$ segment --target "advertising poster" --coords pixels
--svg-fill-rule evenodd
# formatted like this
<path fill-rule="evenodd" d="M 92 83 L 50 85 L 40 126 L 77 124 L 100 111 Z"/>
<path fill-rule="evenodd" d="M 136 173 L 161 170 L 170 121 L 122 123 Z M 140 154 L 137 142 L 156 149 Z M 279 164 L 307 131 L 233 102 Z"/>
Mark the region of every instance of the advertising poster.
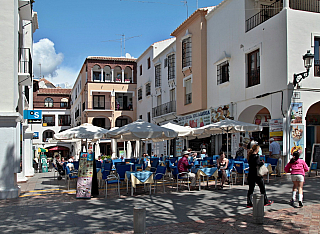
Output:
<path fill-rule="evenodd" d="M 200 127 L 210 124 L 211 113 L 210 110 L 204 110 L 206 111 L 199 112 L 192 114 L 180 117 L 179 118 L 179 125 L 184 126 L 189 126 L 193 128 Z"/>
<path fill-rule="evenodd" d="M 179 156 L 183 153 L 182 152 L 183 139 L 177 139 L 176 142 L 176 155 Z"/>
<path fill-rule="evenodd" d="M 269 137 L 274 139 L 274 140 L 278 142 L 281 148 L 281 152 L 283 149 L 283 119 L 271 119 L 269 122 Z"/>
<path fill-rule="evenodd" d="M 302 124 L 302 113 L 303 115 L 302 108 L 302 103 L 292 103 L 291 106 L 291 124 Z"/>
<path fill-rule="evenodd" d="M 304 145 L 304 141 L 303 137 L 304 133 L 304 125 L 291 125 L 290 134 L 290 154 L 293 155 L 291 154 L 295 151 L 299 151 L 300 155 L 303 154 Z"/>
<path fill-rule="evenodd" d="M 226 106 L 221 106 L 216 108 L 212 108 L 211 111 L 211 123 L 215 123 L 225 119 L 227 117 L 228 119 L 231 116 L 229 108 L 229 105 L 224 105 Z M 225 118 L 223 111 L 224 107 L 225 108 L 227 108 L 227 114 Z"/>
<path fill-rule="evenodd" d="M 92 179 L 93 175 L 93 160 L 94 156 L 93 153 L 82 153 L 80 154 L 79 165 L 78 174 L 76 198 L 91 198 Z"/>

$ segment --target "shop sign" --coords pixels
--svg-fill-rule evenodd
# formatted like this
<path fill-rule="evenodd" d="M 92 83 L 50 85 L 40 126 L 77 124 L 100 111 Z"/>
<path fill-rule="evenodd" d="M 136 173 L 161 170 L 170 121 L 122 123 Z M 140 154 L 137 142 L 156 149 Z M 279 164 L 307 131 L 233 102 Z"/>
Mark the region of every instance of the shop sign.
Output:
<path fill-rule="evenodd" d="M 34 132 L 33 135 L 33 139 L 39 139 L 39 132 Z"/>
<path fill-rule="evenodd" d="M 303 114 L 302 107 L 302 103 L 298 102 L 299 103 L 292 103 L 291 106 L 291 124 L 302 124 L 302 118 Z"/>
<path fill-rule="evenodd" d="M 300 154 L 303 154 L 304 142 L 303 135 L 304 137 L 304 125 L 291 125 L 290 136 L 290 154 L 293 155 L 291 154 L 295 151 L 299 151 Z"/>
<path fill-rule="evenodd" d="M 211 114 L 210 110 L 206 110 L 204 111 L 203 111 L 188 115 L 179 117 L 179 125 L 185 126 L 189 126 L 193 128 L 200 127 L 210 124 L 210 120 Z"/>
<path fill-rule="evenodd" d="M 91 197 L 92 180 L 93 174 L 93 163 L 94 153 L 82 153 L 80 154 L 79 165 L 77 187 L 76 198 L 86 198 L 90 199 Z"/>
<path fill-rule="evenodd" d="M 41 124 L 42 122 L 42 110 L 24 110 L 23 115 L 24 119 L 28 120 L 28 124 Z"/>
<path fill-rule="evenodd" d="M 226 106 L 220 106 L 216 108 L 211 108 L 211 123 L 215 123 L 225 119 L 228 118 L 232 117 L 231 116 L 229 109 L 229 105 L 224 105 Z M 223 111 L 223 108 L 227 108 L 227 114 L 225 118 Z"/>
<path fill-rule="evenodd" d="M 270 115 L 266 114 L 260 114 L 255 116 L 254 124 L 267 127 L 268 125 L 269 127 L 269 120 L 271 119 Z"/>

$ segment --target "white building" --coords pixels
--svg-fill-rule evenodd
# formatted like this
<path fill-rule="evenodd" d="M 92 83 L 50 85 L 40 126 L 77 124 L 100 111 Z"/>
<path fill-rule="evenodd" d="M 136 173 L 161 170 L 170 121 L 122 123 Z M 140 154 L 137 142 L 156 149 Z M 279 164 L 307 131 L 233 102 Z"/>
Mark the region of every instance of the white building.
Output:
<path fill-rule="evenodd" d="M 37 14 L 32 11 L 32 1 L 28 0 L 13 0 L 11 1 L 1 1 L 1 5 L 0 12 L 2 19 L 0 40 L 1 57 L 0 58 L 0 78 L 3 85 L 0 93 L 1 97 L 0 110 L 0 139 L 2 147 L 0 155 L 0 199 L 13 198 L 18 197 L 19 193 L 19 188 L 16 183 L 19 172 L 21 177 L 33 176 L 32 161 L 32 137 L 33 133 L 29 127 L 26 120 L 23 120 L 23 110 L 27 110 L 32 108 L 32 41 L 34 31 L 38 28 Z"/>
<path fill-rule="evenodd" d="M 42 124 L 32 124 L 32 130 L 34 134 L 33 144 L 35 149 L 41 148 L 45 148 L 51 151 L 45 154 L 49 157 L 53 157 L 55 153 L 57 153 L 66 158 L 71 154 L 75 155 L 74 149 L 75 150 L 74 146 L 72 149 L 70 142 L 58 142 L 53 140 L 54 134 L 58 133 L 64 130 L 69 129 L 71 125 L 70 106 L 70 101 L 71 89 L 53 88 L 54 86 L 49 82 L 42 78 L 38 86 L 36 79 L 34 82 L 33 104 L 34 110 L 42 110 Z M 55 150 L 51 150 L 54 146 L 59 146 L 59 149 Z"/>
<path fill-rule="evenodd" d="M 262 145 L 268 141 L 269 136 L 273 136 L 269 127 L 270 120 L 278 120 L 283 121 L 283 136 L 278 136 L 278 141 L 283 144 L 283 154 L 287 160 L 293 145 L 300 145 L 307 160 L 310 161 L 310 149 L 313 143 L 320 142 L 319 131 L 320 120 L 311 122 L 312 117 L 319 116 L 320 97 L 317 92 L 320 88 L 319 75 L 319 66 L 320 16 L 319 1 L 289 0 L 280 1 L 272 0 L 224 0 L 206 16 L 207 22 L 207 38 L 208 44 L 207 64 L 208 84 L 207 88 L 208 94 L 208 107 L 215 108 L 230 104 L 231 114 L 236 120 L 252 123 L 264 124 L 264 131 L 253 136 Z M 303 113 L 302 122 L 298 127 L 303 129 L 303 138 L 296 142 L 290 137 L 290 125 L 291 104 L 296 102 L 301 103 Z M 293 86 L 293 74 L 306 71 L 302 57 L 309 50 L 315 54 L 315 67 L 311 69 L 308 77 L 299 83 L 300 89 Z M 264 147 L 264 152 L 268 154 L 268 148 Z"/>
<path fill-rule="evenodd" d="M 170 89 L 174 89 L 174 77 L 170 78 L 171 81 L 168 81 L 168 66 L 164 66 L 168 63 L 168 56 L 175 61 L 174 55 L 175 53 L 175 38 L 172 38 L 157 42 L 148 47 L 137 60 L 137 118 L 149 122 L 155 123 L 157 124 L 174 118 L 168 115 L 171 113 L 168 108 L 174 108 L 171 112 L 175 112 L 175 102 L 169 107 L 170 101 Z M 162 154 L 167 154 L 166 149 L 166 143 L 157 144 L 153 144 L 152 141 L 146 141 L 141 151 L 146 152 L 150 155 L 153 153 L 158 155 Z M 175 100 L 175 90 L 173 90 L 172 98 Z M 167 111 L 164 110 L 167 105 Z"/>

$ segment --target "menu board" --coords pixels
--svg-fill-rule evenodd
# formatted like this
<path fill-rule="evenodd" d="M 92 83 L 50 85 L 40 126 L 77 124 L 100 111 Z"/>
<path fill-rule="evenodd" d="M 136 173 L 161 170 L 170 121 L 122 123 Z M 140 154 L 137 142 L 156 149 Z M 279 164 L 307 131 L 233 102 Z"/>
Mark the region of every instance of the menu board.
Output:
<path fill-rule="evenodd" d="M 93 173 L 93 165 L 94 153 L 81 153 L 79 161 L 78 177 L 77 184 L 77 189 L 76 198 L 91 198 L 92 181 Z"/>
<path fill-rule="evenodd" d="M 320 169 L 320 144 L 315 143 L 313 144 L 312 153 L 312 157 L 311 162 L 317 162 L 317 169 Z"/>

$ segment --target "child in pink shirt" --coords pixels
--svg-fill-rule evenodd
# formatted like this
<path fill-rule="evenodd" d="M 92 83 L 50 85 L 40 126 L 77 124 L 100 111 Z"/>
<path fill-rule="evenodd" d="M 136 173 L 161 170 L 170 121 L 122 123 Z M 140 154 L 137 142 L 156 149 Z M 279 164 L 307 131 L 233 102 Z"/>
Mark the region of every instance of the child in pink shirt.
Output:
<path fill-rule="evenodd" d="M 290 202 L 290 205 L 294 206 L 294 203 L 296 199 L 296 193 L 298 189 L 298 195 L 299 207 L 303 207 L 303 202 L 302 204 L 303 196 L 303 187 L 305 172 L 307 172 L 309 169 L 305 161 L 299 158 L 300 154 L 298 151 L 294 151 L 296 152 L 293 152 L 293 157 L 287 165 L 285 166 L 284 171 L 288 173 L 291 173 L 291 176 L 293 184 L 292 194 L 292 198 Z"/>

